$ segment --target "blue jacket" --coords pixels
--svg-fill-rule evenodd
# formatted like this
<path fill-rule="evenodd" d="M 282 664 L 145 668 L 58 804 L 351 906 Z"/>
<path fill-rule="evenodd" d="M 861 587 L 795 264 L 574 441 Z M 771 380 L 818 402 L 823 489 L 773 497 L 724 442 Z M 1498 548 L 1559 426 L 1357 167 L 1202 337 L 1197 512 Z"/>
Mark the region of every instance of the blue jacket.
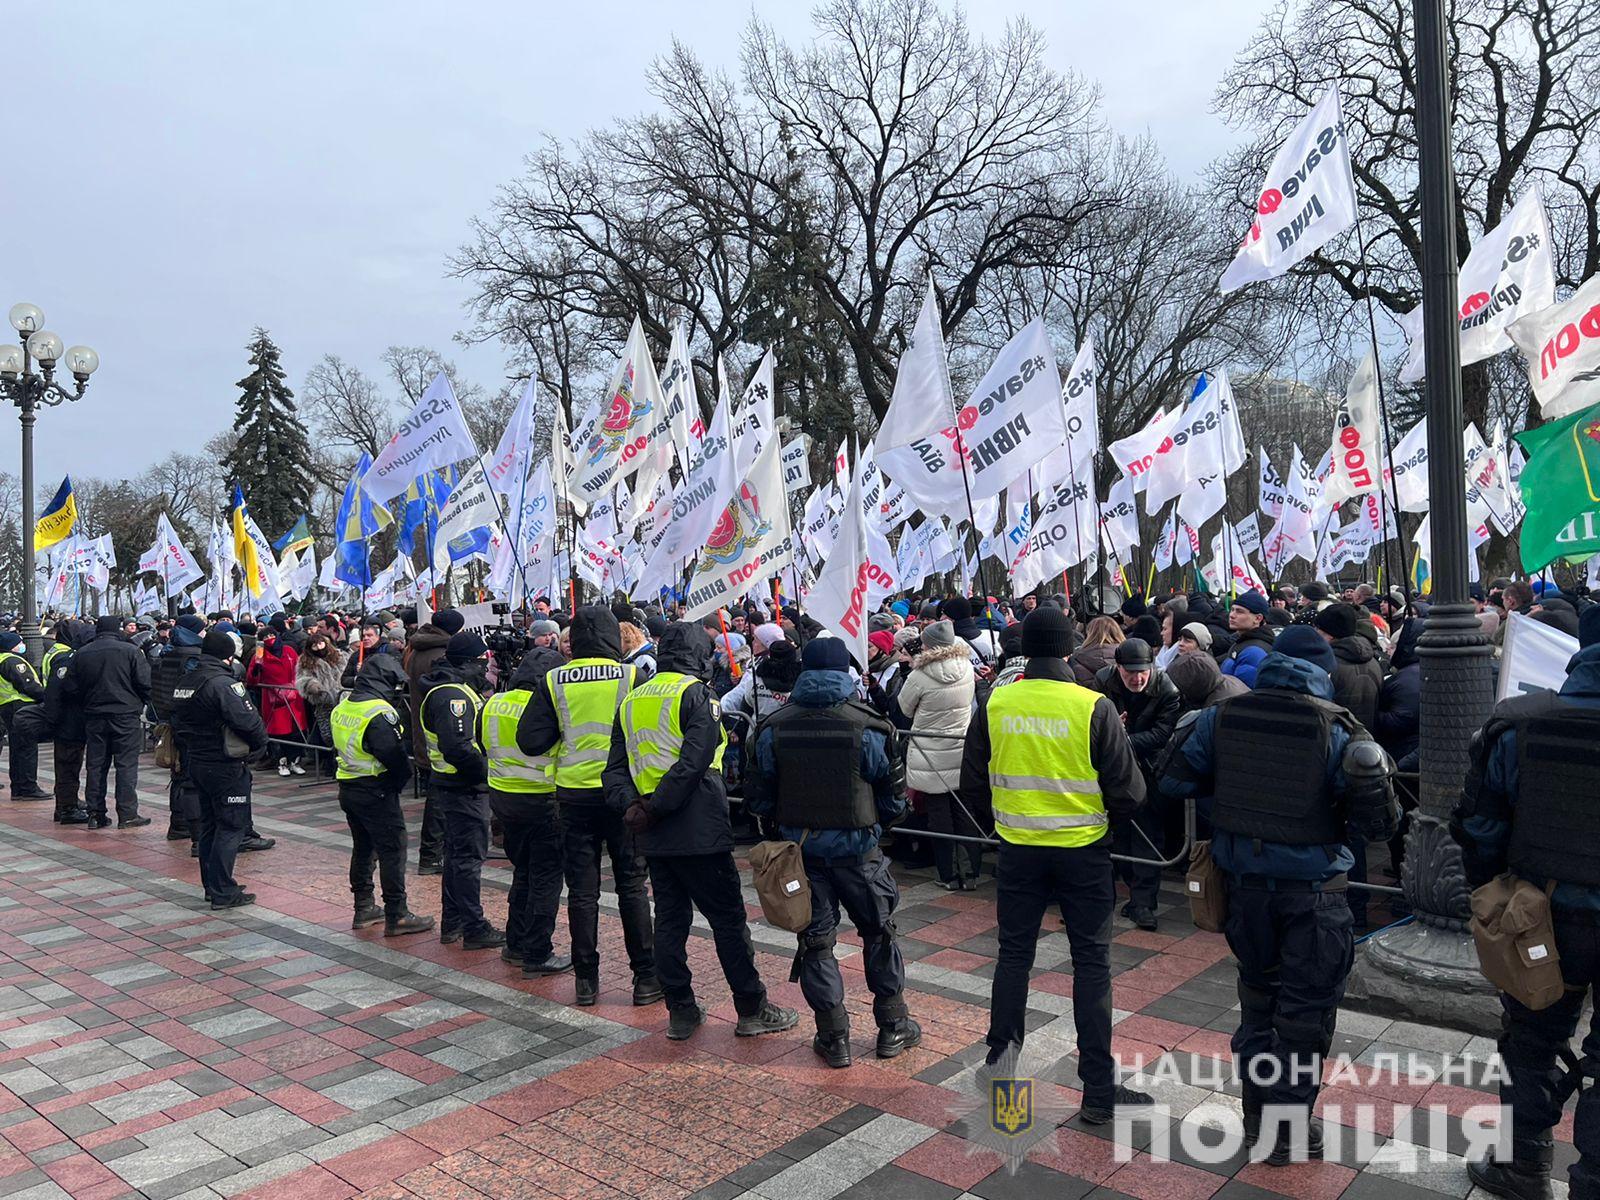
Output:
<path fill-rule="evenodd" d="M 1270 627 L 1264 626 L 1259 630 L 1240 635 L 1236 640 L 1233 648 L 1220 664 L 1222 674 L 1236 678 L 1252 689 L 1258 686 L 1259 670 L 1272 650 L 1272 635 Z"/>
<path fill-rule="evenodd" d="M 885 735 L 868 729 L 862 737 L 860 775 L 873 786 L 879 822 L 866 829 L 812 830 L 802 846 L 805 858 L 862 858 L 875 849 L 881 837 L 883 825 L 895 821 L 905 812 L 906 800 L 893 786 L 894 774 Z M 773 816 L 777 806 L 776 769 L 772 730 L 764 729 L 757 739 L 752 767 L 746 779 L 746 806 L 756 816 Z M 856 685 L 848 672 L 803 670 L 790 693 L 789 703 L 812 708 L 831 707 L 856 698 Z M 799 842 L 805 829 L 780 825 L 782 838 Z"/>
<path fill-rule="evenodd" d="M 1483 755 L 1482 776 L 1475 780 L 1469 775 L 1469 786 L 1458 809 L 1454 829 L 1469 858 L 1469 882 L 1479 884 L 1505 870 L 1511 829 L 1510 819 L 1519 784 L 1515 728 L 1506 728 L 1488 745 L 1474 747 L 1474 756 Z M 1559 693 L 1564 702 L 1586 708 L 1600 708 L 1600 644 L 1581 649 L 1569 662 L 1567 677 Z M 1559 883 L 1550 900 L 1557 906 L 1600 911 L 1600 889 Z M 1529 879 L 1539 887 L 1546 883 L 1541 879 Z"/>
<path fill-rule="evenodd" d="M 1231 875 L 1259 875 L 1292 880 L 1325 880 L 1349 870 L 1355 862 L 1347 844 L 1330 853 L 1323 845 L 1302 846 L 1262 841 L 1258 852 L 1255 840 L 1218 830 L 1212 837 L 1212 856 L 1219 867 Z M 1215 767 L 1216 707 L 1201 710 L 1191 733 L 1174 754 L 1184 760 L 1180 770 L 1169 759 L 1157 784 L 1163 792 L 1176 797 L 1196 797 L 1198 811 L 1209 820 Z M 1315 664 L 1273 652 L 1264 654 L 1253 686 L 1264 688 L 1282 688 L 1332 700 L 1331 676 Z M 1345 789 L 1341 762 L 1350 735 L 1337 724 L 1332 729 L 1326 756 L 1326 783 L 1335 797 Z"/>

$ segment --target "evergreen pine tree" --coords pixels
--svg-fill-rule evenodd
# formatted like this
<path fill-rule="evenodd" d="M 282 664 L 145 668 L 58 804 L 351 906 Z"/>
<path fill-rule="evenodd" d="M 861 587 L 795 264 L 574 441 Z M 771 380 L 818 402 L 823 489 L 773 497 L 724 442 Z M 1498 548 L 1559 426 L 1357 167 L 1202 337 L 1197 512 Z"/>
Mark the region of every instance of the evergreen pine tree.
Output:
<path fill-rule="evenodd" d="M 238 483 L 243 489 L 251 515 L 268 539 L 276 539 L 288 530 L 299 517 L 311 513 L 312 465 L 307 436 L 280 364 L 280 352 L 266 330 L 257 327 L 248 349 L 251 372 L 237 383 L 241 393 L 236 403 L 235 429 L 239 437 L 225 461 L 229 484 Z"/>

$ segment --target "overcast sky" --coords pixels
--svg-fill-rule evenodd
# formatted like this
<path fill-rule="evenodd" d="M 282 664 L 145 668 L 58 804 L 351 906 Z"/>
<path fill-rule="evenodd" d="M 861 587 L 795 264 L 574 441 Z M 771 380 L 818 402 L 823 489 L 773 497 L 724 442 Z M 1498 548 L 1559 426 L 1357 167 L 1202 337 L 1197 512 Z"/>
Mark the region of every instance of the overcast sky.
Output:
<path fill-rule="evenodd" d="M 279 0 L 262 6 L 174 0 L 156 7 L 107 0 L 11 6 L 5 20 L 8 169 L 0 197 L 0 313 L 19 299 L 37 303 L 65 342 L 92 344 L 103 360 L 85 401 L 41 416 L 36 457 L 41 488 L 65 474 L 132 476 L 172 448 L 192 450 L 230 423 L 251 327 L 264 324 L 283 349 L 291 384 L 298 392 L 307 368 L 328 351 L 373 371 L 388 344 L 431 344 L 452 353 L 471 376 L 494 388 L 504 374 L 499 348 L 451 349 L 446 343 L 464 323 L 468 285 L 445 277 L 445 262 L 542 134 L 569 137 L 650 106 L 642 69 L 675 35 L 695 46 L 707 63 L 735 68 L 739 32 L 755 10 L 795 41 L 811 35 L 806 3 L 705 0 L 674 6 L 597 0 L 574 4 L 482 0 L 453 6 L 404 0 Z M 1149 0 L 1140 6 L 1085 0 L 987 0 L 969 9 L 975 27 L 992 34 L 1023 11 L 1047 33 L 1053 62 L 1099 80 L 1107 121 L 1121 133 L 1152 133 L 1177 170 L 1193 173 L 1236 139 L 1209 111 L 1214 83 L 1257 27 L 1270 0 Z M 18 470 L 18 425 L 7 419 L 0 430 L 0 469 Z"/>

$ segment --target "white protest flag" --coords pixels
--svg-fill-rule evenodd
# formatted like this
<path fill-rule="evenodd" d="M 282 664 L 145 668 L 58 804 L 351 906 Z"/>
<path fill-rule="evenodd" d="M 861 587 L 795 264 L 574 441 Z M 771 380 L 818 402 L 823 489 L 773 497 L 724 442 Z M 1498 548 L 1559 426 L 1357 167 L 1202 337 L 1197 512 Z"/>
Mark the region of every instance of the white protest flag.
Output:
<path fill-rule="evenodd" d="M 1174 565 L 1180 568 L 1187 565 L 1200 555 L 1200 542 L 1199 533 L 1178 517 L 1173 559 Z"/>
<path fill-rule="evenodd" d="M 256 605 L 256 616 L 266 615 L 283 606 L 282 587 L 277 566 L 276 552 L 251 515 L 245 514 L 245 532 L 256 546 L 257 573 L 256 587 L 247 587 L 246 592 L 253 595 Z"/>
<path fill-rule="evenodd" d="M 1011 479 L 1016 479 L 1065 441 L 1066 433 L 1060 376 L 1042 317 L 1034 319 L 1005 345 L 953 422 L 901 448 L 882 451 L 883 466 L 924 512 L 952 512 L 965 502 L 961 456 L 966 456 L 967 483 L 973 501 L 997 496 Z"/>
<path fill-rule="evenodd" d="M 1555 278 L 1549 229 L 1541 194 L 1536 187 L 1525 193 L 1502 222 L 1478 241 L 1460 268 L 1458 289 L 1461 366 L 1482 360 L 1514 346 L 1506 328 L 1515 321 L 1554 304 Z M 1396 319 L 1411 341 L 1410 354 L 1400 373 L 1401 382 L 1414 383 L 1424 376 L 1423 311 L 1421 305 Z"/>
<path fill-rule="evenodd" d="M 1275 521 L 1281 517 L 1286 488 L 1283 478 L 1272 464 L 1265 448 L 1258 446 L 1259 481 L 1258 486 L 1258 511 Z"/>
<path fill-rule="evenodd" d="M 308 546 L 300 553 L 297 567 L 292 581 L 301 597 L 309 596 L 318 583 L 318 571 L 313 547 Z"/>
<path fill-rule="evenodd" d="M 1144 490 L 1157 450 L 1166 440 L 1182 418 L 1184 408 L 1180 405 L 1169 411 L 1157 413 L 1144 428 L 1109 445 L 1108 452 L 1122 474 L 1133 480 L 1135 493 Z"/>
<path fill-rule="evenodd" d="M 1600 275 L 1592 276 L 1564 302 L 1525 314 L 1506 328 L 1507 335 L 1526 358 L 1530 383 L 1546 421 L 1568 415 L 1596 401 L 1596 385 L 1600 380 Z"/>
<path fill-rule="evenodd" d="M 1579 649 L 1578 639 L 1520 613 L 1511 612 L 1506 630 L 1496 700 L 1542 691 L 1559 691 L 1567 679 L 1567 664 Z"/>
<path fill-rule="evenodd" d="M 1402 512 L 1422 512 L 1428 509 L 1428 478 L 1427 420 L 1425 416 L 1404 435 L 1389 456 L 1384 478 L 1386 484 L 1392 476 L 1397 503 Z"/>
<path fill-rule="evenodd" d="M 1355 223 L 1358 210 L 1337 85 L 1325 92 L 1275 155 L 1259 194 L 1254 220 L 1235 258 L 1220 279 L 1224 294 L 1249 283 L 1278 277 Z"/>
<path fill-rule="evenodd" d="M 822 564 L 832 544 L 830 515 L 828 509 L 830 486 L 817 487 L 808 499 L 803 511 L 801 534 L 802 547 L 814 564 Z"/>
<path fill-rule="evenodd" d="M 791 493 L 805 490 L 811 486 L 811 481 L 808 458 L 809 439 L 802 433 L 783 446 L 780 452 L 780 464 L 783 471 L 786 492 Z"/>
<path fill-rule="evenodd" d="M 105 591 L 110 586 L 110 572 L 116 567 L 116 558 L 111 536 L 108 532 L 90 540 L 80 543 L 80 570 L 87 585 L 99 591 Z"/>
<path fill-rule="evenodd" d="M 735 468 L 741 480 L 747 476 L 765 443 L 773 436 L 775 422 L 774 371 L 775 357 L 769 349 L 763 356 L 741 399 L 733 429 Z"/>
<path fill-rule="evenodd" d="M 1100 514 L 1102 531 L 1109 548 L 1114 554 L 1139 545 L 1140 539 L 1138 516 L 1135 500 L 1135 488 L 1133 476 L 1122 476 L 1111 488 Z"/>
<path fill-rule="evenodd" d="M 1094 339 L 1086 337 L 1079 349 L 1063 383 L 1062 393 L 1067 443 L 1071 450 L 1072 474 L 1087 474 L 1092 467 L 1094 455 L 1099 449 L 1100 434 L 1098 416 L 1097 372 Z"/>
<path fill-rule="evenodd" d="M 231 535 L 214 515 L 208 541 L 207 556 L 211 565 L 211 571 L 206 583 L 207 611 L 213 611 L 228 607 L 227 598 L 235 554 Z M 337 565 L 337 556 L 330 556 L 330 561 Z"/>
<path fill-rule="evenodd" d="M 928 558 L 927 553 L 927 539 L 918 535 L 925 529 L 930 529 L 932 524 L 931 518 L 917 529 L 909 531 L 901 538 L 895 551 L 896 574 L 904 588 L 912 590 L 920 588 L 927 575 Z"/>
<path fill-rule="evenodd" d="M 1336 505 L 1348 499 L 1376 490 L 1382 486 L 1380 474 L 1382 457 L 1377 366 L 1375 354 L 1370 349 L 1351 375 L 1343 402 L 1335 418 L 1332 441 L 1333 469 L 1324 485 L 1324 495 L 1328 503 Z"/>
<path fill-rule="evenodd" d="M 848 452 L 849 440 L 842 440 L 834 458 L 834 488 L 841 498 L 848 491 L 850 479 L 850 468 Z"/>
<path fill-rule="evenodd" d="M 1513 443 L 1509 450 L 1517 455 L 1518 460 L 1514 465 L 1509 455 L 1502 422 L 1496 421 L 1490 448 L 1495 476 L 1494 490 L 1486 493 L 1494 522 L 1503 534 L 1508 536 L 1521 521 L 1526 511 L 1521 499 L 1520 488 L 1516 480 L 1521 470 L 1521 447 Z"/>
<path fill-rule="evenodd" d="M 1231 524 L 1224 520 L 1221 530 L 1212 540 L 1212 559 L 1213 571 L 1229 590 L 1238 593 L 1254 589 L 1264 597 L 1268 595 L 1268 588 L 1261 575 L 1256 571 Z"/>
<path fill-rule="evenodd" d="M 1315 564 L 1315 535 L 1310 478 L 1300 447 L 1294 444 L 1289 468 L 1282 515 L 1262 544 L 1262 552 L 1267 570 L 1271 575 L 1280 575 L 1286 565 L 1297 556 Z"/>
<path fill-rule="evenodd" d="M 1262 547 L 1262 535 L 1259 525 L 1259 513 L 1252 511 L 1234 526 L 1241 544 L 1247 553 L 1254 554 Z"/>
<path fill-rule="evenodd" d="M 903 523 L 910 515 L 909 497 L 903 488 L 893 480 L 887 480 L 876 514 L 877 527 L 886 535 Z"/>
<path fill-rule="evenodd" d="M 622 355 L 598 407 L 584 424 L 575 430 L 572 442 L 576 463 L 572 489 L 591 504 L 616 483 L 632 475 L 647 459 L 655 421 L 665 404 L 640 320 L 635 317 Z"/>
<path fill-rule="evenodd" d="M 673 498 L 671 506 L 659 513 L 649 539 L 655 544 L 647 560 L 646 576 L 651 579 L 658 577 L 671 563 L 696 551 L 704 544 L 737 490 L 739 479 L 736 473 L 730 431 L 730 401 L 724 372 L 719 391 L 718 405 L 710 426 L 696 450 L 690 474 Z"/>
<path fill-rule="evenodd" d="M 283 598 L 287 600 L 300 600 L 306 593 L 302 584 L 303 574 L 301 568 L 299 552 L 289 549 L 284 554 L 278 565 L 279 578 L 281 582 Z"/>
<path fill-rule="evenodd" d="M 142 584 L 136 584 L 133 590 L 132 597 L 132 612 L 135 616 L 153 613 L 161 613 L 165 607 L 158 598 L 156 590 L 152 587 L 147 587 Z"/>
<path fill-rule="evenodd" d="M 505 498 L 512 509 L 518 504 L 526 485 L 533 460 L 533 441 L 536 423 L 536 383 L 531 377 L 526 382 L 518 404 L 507 424 L 492 456 L 486 464 L 488 486 L 497 494 Z"/>
<path fill-rule="evenodd" d="M 677 460 L 680 475 L 687 476 L 693 452 L 703 434 L 692 364 L 687 347 L 687 333 L 681 316 L 675 324 L 667 361 L 658 379 L 664 400 L 665 414 L 673 453 Z M 660 437 L 660 432 L 653 432 L 652 437 Z"/>
<path fill-rule="evenodd" d="M 434 470 L 477 456 L 477 448 L 448 378 L 442 372 L 436 376 L 415 406 L 361 478 L 359 485 L 373 503 L 386 504 L 407 490 L 416 478 Z"/>
<path fill-rule="evenodd" d="M 794 557 L 787 498 L 783 485 L 778 439 L 769 436 L 733 500 L 728 504 L 696 557 L 693 575 L 685 598 L 686 610 L 683 619 L 693 621 L 735 602 L 742 594 L 788 566 Z"/>
<path fill-rule="evenodd" d="M 449 542 L 481 528 L 491 527 L 501 519 L 495 495 L 481 466 L 474 462 L 452 490 L 439 512 L 437 532 L 433 540 L 434 548 L 432 566 L 436 574 L 447 570 L 451 561 Z"/>
<path fill-rule="evenodd" d="M 573 486 L 577 460 L 563 407 L 558 403 L 555 410 L 555 425 L 551 437 L 552 475 L 553 483 L 563 500 L 581 517 L 587 510 L 588 504 Z M 596 419 L 600 403 L 597 399 L 589 407 L 579 422 L 580 427 Z"/>
<path fill-rule="evenodd" d="M 930 279 L 907 347 L 899 362 L 890 402 L 875 439 L 880 450 L 885 452 L 931 438 L 950 424 L 955 408 L 937 299 Z"/>
<path fill-rule="evenodd" d="M 161 577 L 164 596 L 175 596 L 179 590 L 204 577 L 205 573 L 181 542 L 164 511 L 157 518 L 155 542 L 140 560 L 139 567 L 140 572 L 153 572 Z"/>
<path fill-rule="evenodd" d="M 1222 488 L 1217 486 L 1202 500 L 1192 489 L 1195 480 L 1209 476 L 1215 485 L 1244 463 L 1243 437 L 1238 433 L 1237 407 L 1224 369 L 1215 379 L 1199 378 L 1190 402 L 1182 408 L 1180 418 L 1155 448 L 1147 475 L 1144 497 L 1146 515 L 1155 516 L 1167 502 L 1183 494 L 1186 508 L 1185 519 L 1199 525 L 1222 506 Z M 1212 505 L 1210 512 L 1200 511 Z"/>
<path fill-rule="evenodd" d="M 858 459 L 846 499 L 839 536 L 807 599 L 810 615 L 834 635 L 842 639 L 855 659 L 857 667 L 864 670 L 868 660 L 868 594 L 874 577 L 892 569 L 892 564 L 874 563 L 871 558 L 862 497 L 863 462 Z"/>
<path fill-rule="evenodd" d="M 1166 570 L 1172 566 L 1178 536 L 1177 523 L 1178 519 L 1177 506 L 1173 506 L 1168 512 L 1156 544 L 1151 551 L 1154 565 L 1157 570 Z"/>

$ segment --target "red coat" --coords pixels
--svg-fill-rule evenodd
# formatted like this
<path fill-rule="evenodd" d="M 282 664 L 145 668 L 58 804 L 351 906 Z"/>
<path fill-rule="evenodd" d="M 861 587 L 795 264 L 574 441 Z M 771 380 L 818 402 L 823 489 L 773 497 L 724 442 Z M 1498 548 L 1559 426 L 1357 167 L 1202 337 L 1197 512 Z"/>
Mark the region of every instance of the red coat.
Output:
<path fill-rule="evenodd" d="M 246 673 L 246 684 L 260 688 L 262 714 L 269 736 L 294 740 L 310 740 L 304 736 L 309 727 L 303 700 L 296 688 L 297 652 L 291 647 L 280 644 L 280 654 L 276 655 L 261 648 L 250 658 Z"/>

